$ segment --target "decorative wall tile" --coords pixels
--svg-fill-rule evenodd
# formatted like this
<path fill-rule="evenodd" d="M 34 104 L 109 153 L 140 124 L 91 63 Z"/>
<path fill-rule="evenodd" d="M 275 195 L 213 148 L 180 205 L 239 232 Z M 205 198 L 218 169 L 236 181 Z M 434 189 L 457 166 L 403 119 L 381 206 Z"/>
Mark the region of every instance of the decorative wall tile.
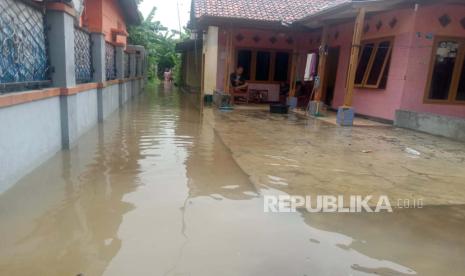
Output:
<path fill-rule="evenodd" d="M 244 36 L 241 34 L 237 34 L 236 36 L 236 40 L 239 42 L 243 41 L 244 40 Z"/>
<path fill-rule="evenodd" d="M 442 16 L 438 18 L 439 22 L 440 23 L 442 27 L 447 27 L 452 21 L 450 17 L 446 14 L 442 15 Z"/>
<path fill-rule="evenodd" d="M 396 17 L 393 17 L 389 23 L 389 25 L 392 29 L 393 28 L 397 25 L 398 21 Z"/>

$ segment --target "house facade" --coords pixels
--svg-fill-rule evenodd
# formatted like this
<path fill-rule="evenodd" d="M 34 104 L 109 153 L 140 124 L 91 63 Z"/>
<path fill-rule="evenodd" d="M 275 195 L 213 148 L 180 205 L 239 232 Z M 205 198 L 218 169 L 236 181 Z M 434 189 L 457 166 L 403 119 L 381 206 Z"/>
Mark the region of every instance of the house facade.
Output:
<path fill-rule="evenodd" d="M 357 114 L 377 119 L 404 127 L 465 141 L 465 4 L 460 1 L 414 1 L 406 0 L 354 1 L 296 0 L 283 2 L 277 1 L 255 0 L 229 1 L 193 0 L 191 26 L 197 38 L 202 41 L 202 52 L 199 58 L 202 68 L 197 77 L 201 80 L 200 91 L 206 95 L 219 91 L 229 91 L 229 74 L 239 65 L 244 67 L 246 78 L 253 89 L 268 91 L 268 101 L 273 102 L 279 100 L 279 85 L 286 81 L 290 87 L 289 97 L 296 96 L 296 83 L 309 83 L 311 94 L 309 100 L 313 102 L 322 102 L 334 109 L 352 109 Z M 310 78 L 304 74 L 308 69 L 309 53 L 318 61 Z M 315 85 L 314 79 L 319 79 L 319 85 Z"/>

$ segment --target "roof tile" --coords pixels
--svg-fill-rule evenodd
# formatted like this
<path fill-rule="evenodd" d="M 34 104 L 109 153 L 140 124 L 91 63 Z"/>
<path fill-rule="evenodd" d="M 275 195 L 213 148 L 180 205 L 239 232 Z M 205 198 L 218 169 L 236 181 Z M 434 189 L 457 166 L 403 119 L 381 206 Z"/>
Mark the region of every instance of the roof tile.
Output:
<path fill-rule="evenodd" d="M 193 0 L 195 18 L 206 17 L 221 17 L 243 19 L 266 21 L 278 21 L 293 22 L 307 16 L 340 4 L 349 2 L 352 0 Z"/>

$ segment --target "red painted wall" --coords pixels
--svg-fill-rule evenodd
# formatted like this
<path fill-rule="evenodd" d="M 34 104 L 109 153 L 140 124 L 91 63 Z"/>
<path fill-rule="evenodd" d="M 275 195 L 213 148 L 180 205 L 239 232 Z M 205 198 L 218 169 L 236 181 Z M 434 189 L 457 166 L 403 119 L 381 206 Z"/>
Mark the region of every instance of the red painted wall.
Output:
<path fill-rule="evenodd" d="M 115 43 L 126 44 L 126 35 L 122 34 L 127 32 L 127 29 L 123 14 L 117 0 L 85 0 L 85 8 L 81 18 L 81 25 L 88 28 L 92 32 L 99 32 L 105 34 L 106 41 Z M 119 33 L 118 35 L 114 35 L 113 33 Z M 117 32 L 116 30 L 120 30 L 122 32 Z"/>
<path fill-rule="evenodd" d="M 112 41 L 112 30 L 116 29 L 121 30 L 125 32 L 127 31 L 125 22 L 123 14 L 116 0 L 103 0 L 103 24 L 102 28 L 105 35 L 107 41 Z M 113 42 L 122 43 L 126 44 L 126 37 L 119 34 Z"/>

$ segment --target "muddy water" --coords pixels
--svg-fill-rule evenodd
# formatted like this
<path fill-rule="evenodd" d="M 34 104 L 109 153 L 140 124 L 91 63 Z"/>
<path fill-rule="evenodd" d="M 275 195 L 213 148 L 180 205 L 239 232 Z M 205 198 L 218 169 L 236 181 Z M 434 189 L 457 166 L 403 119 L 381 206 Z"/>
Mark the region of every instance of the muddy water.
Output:
<path fill-rule="evenodd" d="M 213 127 L 217 115 L 202 117 L 186 97 L 173 90 L 155 90 L 139 98 L 109 118 L 105 124 L 93 129 L 82 138 L 73 150 L 61 152 L 0 196 L 0 275 L 243 275 L 463 275 L 465 268 L 465 208 L 461 205 L 448 205 L 408 210 L 400 210 L 390 214 L 310 214 L 305 212 L 273 214 L 263 212 L 263 194 L 273 191 L 274 187 L 257 185 L 252 170 L 246 174 L 236 162 L 244 152 L 234 152 L 234 146 L 225 147 L 224 141 Z M 254 131 L 246 135 L 253 141 Z"/>

